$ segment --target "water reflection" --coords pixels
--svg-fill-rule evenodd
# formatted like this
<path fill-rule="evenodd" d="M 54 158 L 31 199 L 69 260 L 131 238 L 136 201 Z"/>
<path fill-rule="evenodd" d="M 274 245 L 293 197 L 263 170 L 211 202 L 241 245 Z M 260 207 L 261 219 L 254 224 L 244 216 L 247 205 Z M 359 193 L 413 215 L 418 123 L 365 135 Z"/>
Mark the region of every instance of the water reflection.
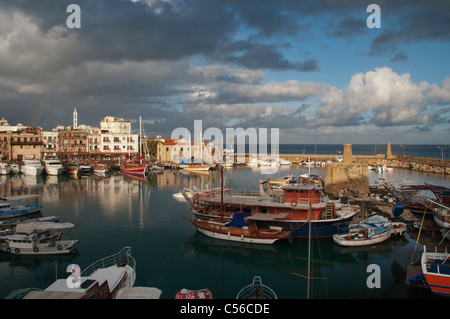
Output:
<path fill-rule="evenodd" d="M 0 176 L 0 196 L 11 196 L 30 194 L 38 194 L 43 216 L 59 216 L 61 222 L 73 222 L 79 227 L 72 234 L 73 238 L 81 241 L 76 255 L 40 257 L 12 256 L 0 252 L 0 280 L 5 283 L 0 286 L 0 298 L 17 288 L 34 287 L 45 288 L 55 280 L 55 276 L 66 277 L 65 267 L 74 260 L 81 266 L 85 267 L 98 259 L 114 253 L 125 246 L 131 246 L 133 255 L 138 264 L 137 285 L 146 286 L 155 286 L 163 290 L 163 298 L 172 298 L 182 287 L 195 289 L 210 288 L 216 298 L 234 298 L 237 292 L 256 275 L 262 276 L 263 282 L 275 290 L 280 298 L 306 298 L 306 280 L 298 275 L 307 275 L 307 240 L 281 241 L 270 246 L 262 245 L 248 245 L 217 240 L 202 235 L 188 222 L 184 220 L 184 216 L 192 217 L 192 213 L 185 203 L 175 201 L 171 195 L 185 187 L 218 187 L 220 183 L 220 171 L 212 171 L 205 174 L 179 171 L 166 171 L 143 178 L 123 175 L 119 173 L 102 176 L 91 175 L 73 179 L 65 175 L 29 177 L 23 176 Z M 403 288 L 404 274 L 414 248 L 415 242 L 407 234 L 376 246 L 353 248 L 336 246 L 331 239 L 313 240 L 312 276 L 327 279 L 313 281 L 313 297 L 326 298 L 367 298 L 373 296 L 380 298 L 408 298 L 418 296 Z M 308 173 L 308 168 L 300 166 L 281 167 L 277 173 L 269 175 L 260 174 L 260 170 L 248 167 L 235 167 L 224 170 L 224 185 L 236 189 L 256 190 L 260 180 Z M 390 182 L 405 180 L 443 185 L 448 184 L 446 176 L 397 169 L 383 174 L 371 172 L 369 178 L 371 183 L 381 177 Z M 366 266 L 372 263 L 379 264 L 382 269 L 382 289 L 371 290 L 366 287 Z M 310 173 L 324 176 L 324 168 L 315 166 Z"/>

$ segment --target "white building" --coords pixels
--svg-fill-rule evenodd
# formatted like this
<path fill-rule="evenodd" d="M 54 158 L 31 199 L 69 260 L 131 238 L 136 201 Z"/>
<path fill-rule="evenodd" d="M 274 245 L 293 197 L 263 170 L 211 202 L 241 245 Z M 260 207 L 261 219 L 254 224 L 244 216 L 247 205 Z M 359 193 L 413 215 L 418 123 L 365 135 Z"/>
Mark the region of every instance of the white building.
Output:
<path fill-rule="evenodd" d="M 138 143 L 139 139 L 139 135 L 136 133 L 129 134 L 109 133 L 103 133 L 102 131 L 101 136 L 100 147 L 100 151 L 104 153 L 115 153 L 113 154 L 121 153 L 125 155 L 139 152 Z"/>
<path fill-rule="evenodd" d="M 56 130 L 51 131 L 41 131 L 43 143 L 43 152 L 51 155 L 55 155 L 57 154 L 55 153 L 59 151 L 59 132 Z"/>
<path fill-rule="evenodd" d="M 106 131 L 113 134 L 126 134 L 131 133 L 131 125 L 130 121 L 124 121 L 123 119 L 110 116 L 106 116 L 103 120 L 100 121 L 100 128 L 102 132 Z"/>

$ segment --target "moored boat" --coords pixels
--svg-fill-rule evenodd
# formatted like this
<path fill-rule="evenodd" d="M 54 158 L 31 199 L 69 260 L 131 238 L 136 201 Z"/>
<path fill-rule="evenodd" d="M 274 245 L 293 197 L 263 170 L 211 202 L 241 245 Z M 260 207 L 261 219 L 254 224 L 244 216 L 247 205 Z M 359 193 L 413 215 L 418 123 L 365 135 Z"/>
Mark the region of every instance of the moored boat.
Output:
<path fill-rule="evenodd" d="M 275 292 L 269 287 L 263 284 L 260 276 L 255 276 L 251 285 L 246 286 L 237 294 L 236 299 L 277 299 L 277 296 Z"/>
<path fill-rule="evenodd" d="M 210 165 L 199 163 L 182 163 L 181 165 L 180 163 L 180 168 L 181 168 L 185 171 L 208 171 L 212 169 L 212 166 Z"/>
<path fill-rule="evenodd" d="M 106 257 L 95 262 L 82 271 L 78 265 L 74 264 L 68 266 L 67 271 L 72 273 L 69 278 L 57 280 L 44 290 L 36 291 L 32 291 L 23 297 L 24 299 L 114 299 L 120 296 L 120 291 L 125 288 L 133 287 L 136 277 L 136 262 L 131 255 L 131 247 L 124 247 L 121 251 L 116 254 Z"/>
<path fill-rule="evenodd" d="M 421 257 L 421 268 L 427 284 L 433 293 L 446 296 L 450 296 L 450 255 L 447 251 L 443 252 L 428 252 L 425 245 L 424 250 Z"/>
<path fill-rule="evenodd" d="M 278 240 L 282 239 L 286 239 L 290 237 L 291 232 L 285 231 L 280 227 L 271 226 L 267 228 L 259 228 L 253 220 L 246 218 L 250 216 L 241 212 L 236 212 L 233 216 L 232 220 L 191 219 L 187 218 L 193 225 L 197 227 L 199 232 L 209 237 L 238 242 L 260 244 L 272 244 Z"/>
<path fill-rule="evenodd" d="M 96 163 L 93 167 L 94 174 L 102 176 L 108 174 L 110 170 L 108 165 L 101 163 Z"/>
<path fill-rule="evenodd" d="M 40 160 L 36 159 L 24 159 L 21 166 L 21 171 L 24 175 L 28 175 L 33 176 L 41 175 L 44 169 Z"/>
<path fill-rule="evenodd" d="M 133 159 L 128 159 L 122 162 L 120 166 L 120 171 L 127 174 L 136 175 L 145 175 L 145 174 L 147 170 L 147 164 L 141 162 L 140 158 L 135 158 Z"/>
<path fill-rule="evenodd" d="M 20 166 L 18 164 L 14 163 L 13 163 L 10 165 L 11 169 L 11 174 L 19 174 L 20 172 Z"/>
<path fill-rule="evenodd" d="M 27 223 L 18 223 L 10 234 L 4 234 L 0 239 L 0 250 L 8 253 L 22 255 L 43 255 L 64 254 L 73 253 L 78 245 L 79 240 L 61 240 L 62 232 L 68 230 L 75 228 L 75 224 L 69 223 L 41 222 L 31 222 Z"/>
<path fill-rule="evenodd" d="M 26 215 L 40 212 L 42 208 L 42 205 L 36 204 L 12 205 L 11 205 L 10 201 L 19 200 L 25 200 L 31 198 L 35 198 L 39 195 L 23 195 L 21 196 L 14 196 L 1 198 L 0 207 L 0 219 L 9 219 L 19 217 Z"/>
<path fill-rule="evenodd" d="M 79 173 L 84 174 L 89 174 L 92 170 L 92 166 L 88 164 L 83 164 L 85 163 L 81 164 L 80 164 L 78 168 Z"/>
<path fill-rule="evenodd" d="M 65 171 L 66 173 L 70 175 L 77 175 L 78 173 L 79 168 L 77 163 L 67 163 L 64 165 Z"/>
<path fill-rule="evenodd" d="M 213 296 L 210 290 L 206 288 L 198 290 L 193 290 L 184 288 L 177 292 L 175 299 L 213 299 Z"/>
<path fill-rule="evenodd" d="M 0 175 L 7 175 L 11 173 L 11 167 L 6 163 L 0 162 Z"/>
<path fill-rule="evenodd" d="M 196 218 L 205 218 L 214 219 L 222 216 L 231 219 L 235 211 L 241 211 L 252 214 L 251 220 L 255 221 L 259 228 L 270 228 L 270 226 L 278 226 L 288 231 L 294 229 L 291 237 L 304 238 L 309 237 L 309 229 L 308 222 L 311 218 L 312 237 L 330 237 L 334 234 L 343 231 L 359 210 L 359 206 L 347 205 L 328 200 L 323 193 L 323 188 L 319 185 L 282 185 L 282 193 L 270 198 L 267 194 L 251 195 L 228 194 L 224 192 L 223 196 L 219 192 L 214 196 L 201 196 L 200 192 L 194 193 L 192 200 L 188 202 Z"/>
<path fill-rule="evenodd" d="M 60 160 L 55 156 L 45 156 L 43 160 L 45 169 L 45 172 L 49 175 L 59 175 L 63 173 L 64 172 L 64 168 Z"/>

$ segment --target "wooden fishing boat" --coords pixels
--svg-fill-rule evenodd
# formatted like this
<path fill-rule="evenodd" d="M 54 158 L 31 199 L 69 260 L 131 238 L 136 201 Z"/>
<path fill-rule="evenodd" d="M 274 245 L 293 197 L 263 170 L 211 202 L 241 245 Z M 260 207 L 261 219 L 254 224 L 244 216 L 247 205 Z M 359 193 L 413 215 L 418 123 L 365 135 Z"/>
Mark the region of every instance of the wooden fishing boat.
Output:
<path fill-rule="evenodd" d="M 254 221 L 250 219 L 245 218 L 250 216 L 240 212 L 236 212 L 231 220 L 192 219 L 185 218 L 198 228 L 199 232 L 209 237 L 238 242 L 260 244 L 272 244 L 278 240 L 282 239 L 286 239 L 290 237 L 291 232 L 285 231 L 280 227 L 259 228 Z"/>
<path fill-rule="evenodd" d="M 436 252 L 429 252 L 426 250 L 426 246 L 424 246 L 424 251 L 421 257 L 421 268 L 427 284 L 433 293 L 441 295 L 450 296 L 450 254 L 446 251 L 442 253 Z"/>
<path fill-rule="evenodd" d="M 252 214 L 251 220 L 255 221 L 259 228 L 281 227 L 287 231 L 295 229 L 291 237 L 305 238 L 309 236 L 309 228 L 307 224 L 311 212 L 312 230 L 312 237 L 330 237 L 334 234 L 345 230 L 349 223 L 359 210 L 359 207 L 328 200 L 323 192 L 323 188 L 319 185 L 309 185 L 295 184 L 281 186 L 282 192 L 273 197 L 266 194 L 245 195 L 228 193 L 223 194 L 219 191 L 215 196 L 204 196 L 200 193 L 194 193 L 192 200 L 188 199 L 187 201 L 196 217 L 204 219 L 216 219 L 220 217 L 231 219 L 236 211 Z"/>
<path fill-rule="evenodd" d="M 177 293 L 175 297 L 175 299 L 213 299 L 213 296 L 210 290 L 206 288 L 207 289 L 193 290 L 192 290 L 184 288 L 178 292 Z"/>
<path fill-rule="evenodd" d="M 347 232 L 333 235 L 333 239 L 335 243 L 341 246 L 365 246 L 377 244 L 385 241 L 395 234 L 403 234 L 406 230 L 406 224 L 402 223 L 392 223 L 389 221 L 378 216 L 371 216 L 371 217 L 349 226 L 349 231 Z"/>
<path fill-rule="evenodd" d="M 277 299 L 277 296 L 275 292 L 269 287 L 263 284 L 260 276 L 255 276 L 253 280 L 252 284 L 249 285 L 245 287 L 237 294 L 236 299 Z"/>
<path fill-rule="evenodd" d="M 64 165 L 65 171 L 66 173 L 70 175 L 77 175 L 79 170 L 78 164 L 76 163 L 67 163 Z"/>
<path fill-rule="evenodd" d="M 108 166 L 108 165 L 101 163 L 95 163 L 93 167 L 94 174 L 102 176 L 106 175 L 110 170 Z"/>
<path fill-rule="evenodd" d="M 212 166 L 210 165 L 199 163 L 181 163 L 180 166 L 184 171 L 208 171 L 212 169 Z"/>
<path fill-rule="evenodd" d="M 148 165 L 142 162 L 140 158 L 135 158 L 133 159 L 128 159 L 123 162 L 120 166 L 121 173 L 122 172 L 127 174 L 136 175 L 145 175 L 147 168 Z"/>

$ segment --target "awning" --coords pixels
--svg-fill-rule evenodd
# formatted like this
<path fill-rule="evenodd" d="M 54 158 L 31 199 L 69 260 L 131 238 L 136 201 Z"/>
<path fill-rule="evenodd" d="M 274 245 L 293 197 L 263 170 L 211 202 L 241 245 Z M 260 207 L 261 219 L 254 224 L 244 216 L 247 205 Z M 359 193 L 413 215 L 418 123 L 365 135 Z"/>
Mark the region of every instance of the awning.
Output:
<path fill-rule="evenodd" d="M 43 232 L 44 231 L 55 231 L 67 229 L 75 228 L 75 225 L 71 223 L 63 223 L 43 222 L 29 222 L 25 223 L 20 223 L 16 225 L 15 229 L 16 233 L 29 233 L 35 231 Z"/>

